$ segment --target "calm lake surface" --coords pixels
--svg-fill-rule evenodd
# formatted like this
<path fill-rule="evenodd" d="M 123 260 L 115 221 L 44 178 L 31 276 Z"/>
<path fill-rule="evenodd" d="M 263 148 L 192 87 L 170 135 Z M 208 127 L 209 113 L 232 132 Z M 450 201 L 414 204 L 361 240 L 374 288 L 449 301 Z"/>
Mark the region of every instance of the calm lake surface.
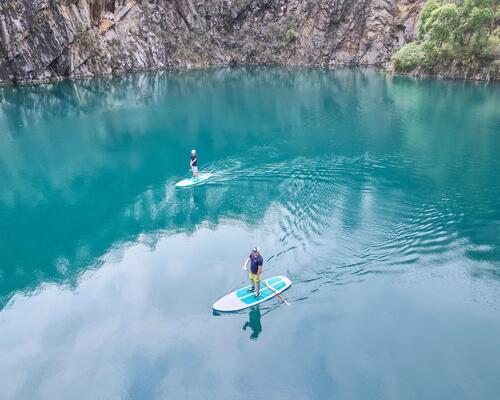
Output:
<path fill-rule="evenodd" d="M 232 69 L 145 74 L 0 89 L 0 398 L 6 399 L 258 399 L 379 399 L 491 399 L 500 397 L 500 85 L 398 78 L 371 70 L 340 69 Z M 218 298 L 246 283 L 241 265 L 254 244 L 263 249 L 265 276 L 286 274 L 294 284 L 285 294 L 291 308 L 275 300 L 237 314 L 214 315 L 211 306 Z M 207 185 L 176 191 L 174 183 L 187 176 L 191 148 L 198 149 L 201 170 L 216 173 Z"/>

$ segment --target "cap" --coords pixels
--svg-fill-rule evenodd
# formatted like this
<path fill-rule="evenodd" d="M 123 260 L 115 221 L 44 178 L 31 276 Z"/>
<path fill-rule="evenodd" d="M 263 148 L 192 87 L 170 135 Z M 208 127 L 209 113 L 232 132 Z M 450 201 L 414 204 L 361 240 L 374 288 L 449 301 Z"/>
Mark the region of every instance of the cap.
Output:
<path fill-rule="evenodd" d="M 260 254 L 260 248 L 256 246 L 257 247 L 255 247 L 251 250 L 254 252 L 259 252 Z"/>
<path fill-rule="evenodd" d="M 196 152 L 196 150 L 194 149 L 190 152 L 193 154 L 197 153 Z"/>

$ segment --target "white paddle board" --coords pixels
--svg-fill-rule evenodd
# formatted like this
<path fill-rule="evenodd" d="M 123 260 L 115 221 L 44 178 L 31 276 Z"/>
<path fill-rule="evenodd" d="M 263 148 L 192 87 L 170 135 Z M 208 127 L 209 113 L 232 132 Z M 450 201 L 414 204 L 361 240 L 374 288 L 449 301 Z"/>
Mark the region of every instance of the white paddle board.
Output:
<path fill-rule="evenodd" d="M 259 297 L 255 297 L 255 292 L 249 292 L 250 285 L 232 292 L 218 300 L 213 306 L 214 311 L 227 312 L 238 311 L 263 302 L 272 298 L 277 294 L 280 294 L 291 286 L 291 282 L 286 276 L 277 276 L 266 279 L 261 282 L 261 288 Z M 269 288 L 266 287 L 263 282 L 265 282 Z"/>
<path fill-rule="evenodd" d="M 204 182 L 213 176 L 213 174 L 211 173 L 200 173 L 197 178 L 191 178 L 182 180 L 176 183 L 175 186 L 179 188 L 192 186 L 200 184 Z"/>

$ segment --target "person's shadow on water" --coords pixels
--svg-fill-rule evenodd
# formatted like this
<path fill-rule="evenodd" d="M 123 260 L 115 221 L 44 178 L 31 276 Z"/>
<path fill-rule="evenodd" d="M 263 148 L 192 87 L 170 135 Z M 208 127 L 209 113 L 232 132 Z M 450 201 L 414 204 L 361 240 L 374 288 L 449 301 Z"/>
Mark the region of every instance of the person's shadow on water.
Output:
<path fill-rule="evenodd" d="M 249 321 L 245 322 L 245 323 L 242 328 L 242 329 L 246 331 L 246 330 L 249 326 L 252 331 L 251 336 L 250 334 L 250 339 L 254 340 L 258 340 L 257 339 L 259 335 L 262 331 L 261 318 L 261 314 L 259 306 L 258 305 L 253 307 L 252 307 L 249 312 Z"/>

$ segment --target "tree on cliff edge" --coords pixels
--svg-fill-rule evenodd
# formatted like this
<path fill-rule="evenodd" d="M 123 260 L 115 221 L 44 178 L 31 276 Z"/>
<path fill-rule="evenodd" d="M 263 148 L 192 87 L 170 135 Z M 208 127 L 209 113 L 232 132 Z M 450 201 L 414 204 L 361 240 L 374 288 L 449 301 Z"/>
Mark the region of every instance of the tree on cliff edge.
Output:
<path fill-rule="evenodd" d="M 420 20 L 418 39 L 414 42 L 408 44 L 394 54 L 391 60 L 395 71 L 419 74 L 438 74 L 446 76 L 467 78 L 476 76 L 494 80 L 498 79 L 500 75 L 500 4 L 495 0 L 465 0 L 458 2 L 453 2 L 445 0 L 428 0 L 420 15 Z"/>

